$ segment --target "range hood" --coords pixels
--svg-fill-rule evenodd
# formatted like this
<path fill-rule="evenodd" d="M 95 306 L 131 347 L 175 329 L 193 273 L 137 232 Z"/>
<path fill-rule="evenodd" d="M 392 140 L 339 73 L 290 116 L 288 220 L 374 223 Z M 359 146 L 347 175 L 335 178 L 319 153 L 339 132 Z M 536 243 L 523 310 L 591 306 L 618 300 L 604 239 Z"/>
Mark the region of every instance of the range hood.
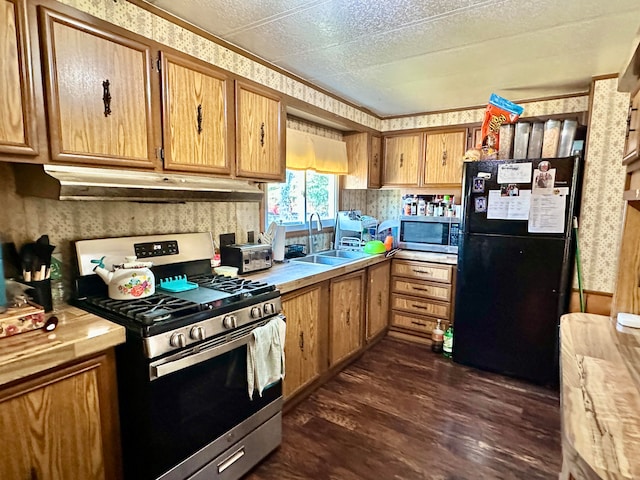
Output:
<path fill-rule="evenodd" d="M 16 191 L 19 195 L 64 200 L 81 200 L 126 201 L 160 203 L 175 203 L 191 201 L 210 202 L 240 201 L 249 202 L 261 201 L 264 196 L 263 191 L 254 183 L 242 180 L 193 175 L 70 166 L 23 164 L 14 164 Z"/>

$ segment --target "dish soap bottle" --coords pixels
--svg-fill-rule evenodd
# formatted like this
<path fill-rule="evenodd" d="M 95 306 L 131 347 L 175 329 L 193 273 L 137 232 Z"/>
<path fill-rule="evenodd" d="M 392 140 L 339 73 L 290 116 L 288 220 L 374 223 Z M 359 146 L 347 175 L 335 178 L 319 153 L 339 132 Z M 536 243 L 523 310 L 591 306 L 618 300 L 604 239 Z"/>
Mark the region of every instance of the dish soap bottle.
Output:
<path fill-rule="evenodd" d="M 450 325 L 444 334 L 443 351 L 443 355 L 448 358 L 452 358 L 453 342 L 453 326 Z"/>
<path fill-rule="evenodd" d="M 431 346 L 433 352 L 439 353 L 443 351 L 443 336 L 444 332 L 441 328 L 441 320 L 438 318 L 436 327 L 432 330 L 432 348 Z"/>

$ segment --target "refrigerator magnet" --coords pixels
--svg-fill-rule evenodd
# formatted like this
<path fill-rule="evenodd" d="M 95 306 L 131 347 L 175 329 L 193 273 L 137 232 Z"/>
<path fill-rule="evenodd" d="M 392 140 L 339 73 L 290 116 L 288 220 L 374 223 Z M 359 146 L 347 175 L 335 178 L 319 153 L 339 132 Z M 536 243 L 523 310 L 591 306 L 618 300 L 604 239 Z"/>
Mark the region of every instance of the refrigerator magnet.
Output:
<path fill-rule="evenodd" d="M 485 191 L 485 178 L 475 177 L 473 179 L 472 193 L 484 193 Z"/>
<path fill-rule="evenodd" d="M 487 211 L 487 198 L 484 196 L 478 196 L 480 197 L 475 197 L 475 213 L 482 213 Z"/>

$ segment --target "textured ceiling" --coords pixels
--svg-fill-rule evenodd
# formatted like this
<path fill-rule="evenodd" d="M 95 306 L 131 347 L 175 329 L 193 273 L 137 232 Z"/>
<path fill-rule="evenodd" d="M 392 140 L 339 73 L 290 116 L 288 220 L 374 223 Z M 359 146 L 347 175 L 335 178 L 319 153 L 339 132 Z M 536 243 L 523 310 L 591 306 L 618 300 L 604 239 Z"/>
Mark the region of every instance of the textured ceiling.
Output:
<path fill-rule="evenodd" d="M 398 115 L 485 104 L 492 92 L 513 100 L 520 100 L 587 91 L 592 76 L 618 73 L 629 56 L 640 25 L 640 0 L 289 0 L 148 0 L 153 4 L 193 24 L 345 99 L 383 116 Z"/>

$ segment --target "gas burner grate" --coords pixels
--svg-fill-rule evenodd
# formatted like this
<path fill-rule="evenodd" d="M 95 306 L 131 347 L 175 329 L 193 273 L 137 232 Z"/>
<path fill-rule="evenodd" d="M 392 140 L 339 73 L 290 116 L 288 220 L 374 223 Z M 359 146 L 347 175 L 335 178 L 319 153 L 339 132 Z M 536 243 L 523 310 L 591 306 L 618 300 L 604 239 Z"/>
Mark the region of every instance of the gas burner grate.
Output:
<path fill-rule="evenodd" d="M 217 290 L 232 294 L 237 293 L 243 293 L 256 294 L 274 290 L 275 287 L 264 282 L 220 275 L 198 275 L 189 278 L 189 280 L 196 283 L 201 287 Z"/>
<path fill-rule="evenodd" d="M 175 317 L 178 313 L 182 314 L 194 312 L 199 310 L 199 305 L 191 301 L 176 298 L 159 293 L 153 295 L 142 299 L 134 300 L 117 300 L 101 297 L 91 297 L 87 298 L 88 302 L 101 308 L 141 323 L 147 325 L 171 319 Z"/>

